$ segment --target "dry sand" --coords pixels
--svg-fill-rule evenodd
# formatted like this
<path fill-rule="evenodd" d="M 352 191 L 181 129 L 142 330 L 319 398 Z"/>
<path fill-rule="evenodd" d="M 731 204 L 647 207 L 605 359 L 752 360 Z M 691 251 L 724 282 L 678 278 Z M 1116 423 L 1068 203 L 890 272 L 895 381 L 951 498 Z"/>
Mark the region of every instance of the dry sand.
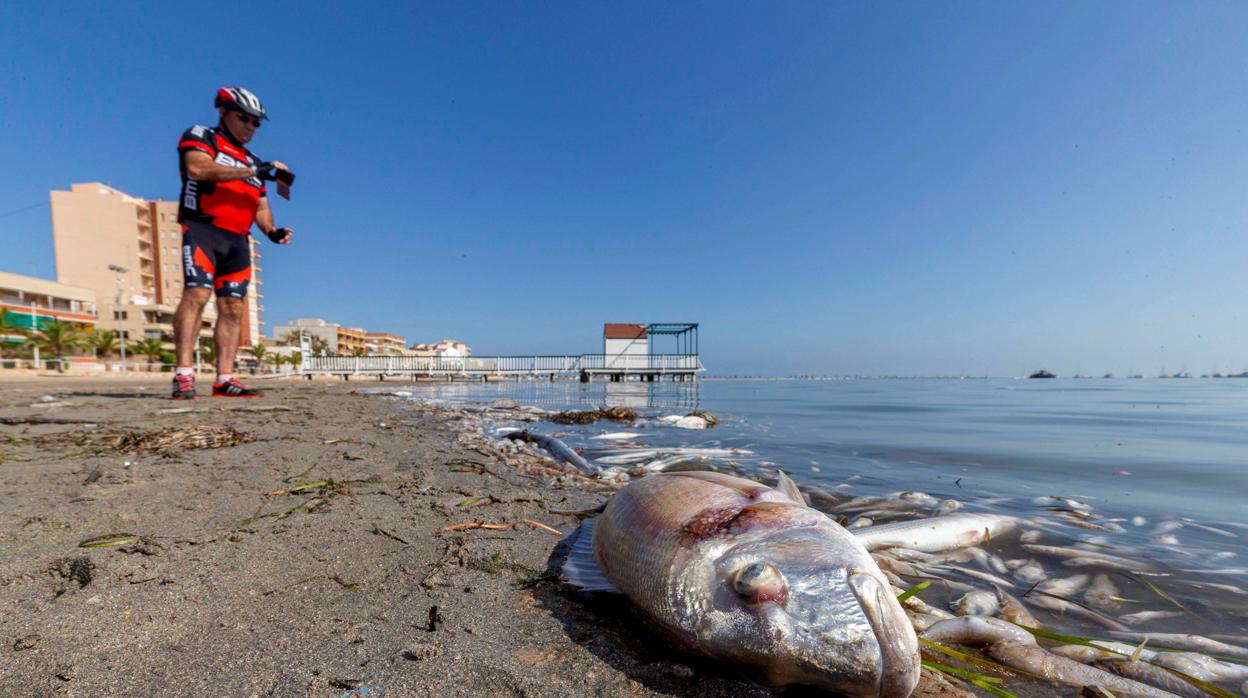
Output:
<path fill-rule="evenodd" d="M 472 416 L 355 392 L 359 383 L 267 381 L 264 399 L 169 401 L 167 375 L 124 380 L 69 378 L 0 380 L 0 695 L 183 696 L 767 696 L 773 693 L 720 666 L 678 653 L 646 629 L 623 599 L 580 596 L 557 584 L 560 536 L 526 524 L 507 530 L 443 530 L 467 521 L 505 524 L 530 519 L 568 533 L 579 520 L 548 511 L 589 506 L 605 498 L 603 488 L 549 461 L 484 438 Z M 129 534 L 119 545 L 81 547 L 83 541 L 109 534 Z M 334 481 L 291 493 L 299 484 Z"/>
<path fill-rule="evenodd" d="M 768 691 L 676 654 L 653 638 L 620 601 L 572 597 L 552 579 L 551 558 L 561 537 L 534 527 L 443 532 L 446 526 L 467 522 L 511 523 L 527 518 L 570 532 L 577 518 L 550 514 L 547 509 L 591 504 L 603 496 L 584 489 L 587 481 L 524 454 L 499 451 L 472 433 L 474 422 L 462 413 L 424 410 L 402 402 L 354 392 L 357 383 L 267 381 L 264 399 L 169 401 L 166 375 L 134 380 L 51 378 L 0 383 L 0 695 L 159 696 L 528 695 L 766 695 Z M 132 544 L 83 548 L 79 542 L 113 532 L 139 536 Z M 337 485 L 293 494 L 265 494 L 328 478 Z M 246 442 L 212 448 L 190 447 L 231 441 L 228 431 L 201 427 L 231 428 L 246 435 Z M 204 443 L 163 445 L 159 438 L 193 437 L 197 428 Z"/>

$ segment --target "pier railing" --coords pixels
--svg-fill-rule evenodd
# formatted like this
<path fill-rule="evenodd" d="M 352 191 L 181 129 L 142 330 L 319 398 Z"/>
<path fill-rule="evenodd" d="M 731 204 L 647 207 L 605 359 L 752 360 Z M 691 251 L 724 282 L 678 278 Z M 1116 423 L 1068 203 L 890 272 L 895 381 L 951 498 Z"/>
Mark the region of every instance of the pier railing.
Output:
<path fill-rule="evenodd" d="M 304 356 L 301 367 L 303 373 L 398 375 L 396 374 L 496 374 L 500 375 L 594 373 L 629 374 L 694 373 L 705 370 L 696 354 L 616 355 L 589 354 L 577 355 L 435 357 L 415 356 Z"/>

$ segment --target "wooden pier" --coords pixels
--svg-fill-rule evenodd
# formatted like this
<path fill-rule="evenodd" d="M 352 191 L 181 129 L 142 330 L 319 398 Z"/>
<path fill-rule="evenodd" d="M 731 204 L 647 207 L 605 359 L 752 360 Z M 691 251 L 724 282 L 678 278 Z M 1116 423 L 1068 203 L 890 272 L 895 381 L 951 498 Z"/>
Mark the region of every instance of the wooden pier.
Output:
<path fill-rule="evenodd" d="M 662 380 L 692 381 L 705 369 L 696 354 L 611 355 L 601 354 L 538 356 L 481 356 L 459 357 L 367 356 L 303 356 L 299 370 L 302 375 L 334 375 L 346 378 L 357 376 L 392 376 L 461 378 L 468 380 L 495 377 L 576 377 L 585 382 L 596 380 L 653 382 Z"/>

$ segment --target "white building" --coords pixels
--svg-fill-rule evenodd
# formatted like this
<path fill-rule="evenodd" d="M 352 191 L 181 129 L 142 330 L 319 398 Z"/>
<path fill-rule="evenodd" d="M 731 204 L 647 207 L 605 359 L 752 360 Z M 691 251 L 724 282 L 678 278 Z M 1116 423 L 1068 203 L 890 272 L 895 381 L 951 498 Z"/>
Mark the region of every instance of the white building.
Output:
<path fill-rule="evenodd" d="M 649 339 L 644 324 L 605 323 L 603 331 L 604 353 L 605 357 L 604 368 L 633 369 L 649 368 Z"/>

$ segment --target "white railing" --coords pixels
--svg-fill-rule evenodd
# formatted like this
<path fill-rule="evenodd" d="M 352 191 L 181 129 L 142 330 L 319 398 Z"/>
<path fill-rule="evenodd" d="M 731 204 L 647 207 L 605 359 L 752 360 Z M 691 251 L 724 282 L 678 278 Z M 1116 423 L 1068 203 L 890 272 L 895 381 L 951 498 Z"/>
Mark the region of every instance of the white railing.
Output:
<path fill-rule="evenodd" d="M 385 374 L 420 373 L 447 374 L 484 374 L 497 373 L 520 374 L 575 373 L 582 371 L 639 373 L 652 372 L 695 372 L 704 370 L 697 355 L 638 355 L 610 356 L 597 354 L 592 355 L 433 357 L 398 356 L 304 356 L 302 366 L 302 372 L 343 374 L 354 373 Z"/>

